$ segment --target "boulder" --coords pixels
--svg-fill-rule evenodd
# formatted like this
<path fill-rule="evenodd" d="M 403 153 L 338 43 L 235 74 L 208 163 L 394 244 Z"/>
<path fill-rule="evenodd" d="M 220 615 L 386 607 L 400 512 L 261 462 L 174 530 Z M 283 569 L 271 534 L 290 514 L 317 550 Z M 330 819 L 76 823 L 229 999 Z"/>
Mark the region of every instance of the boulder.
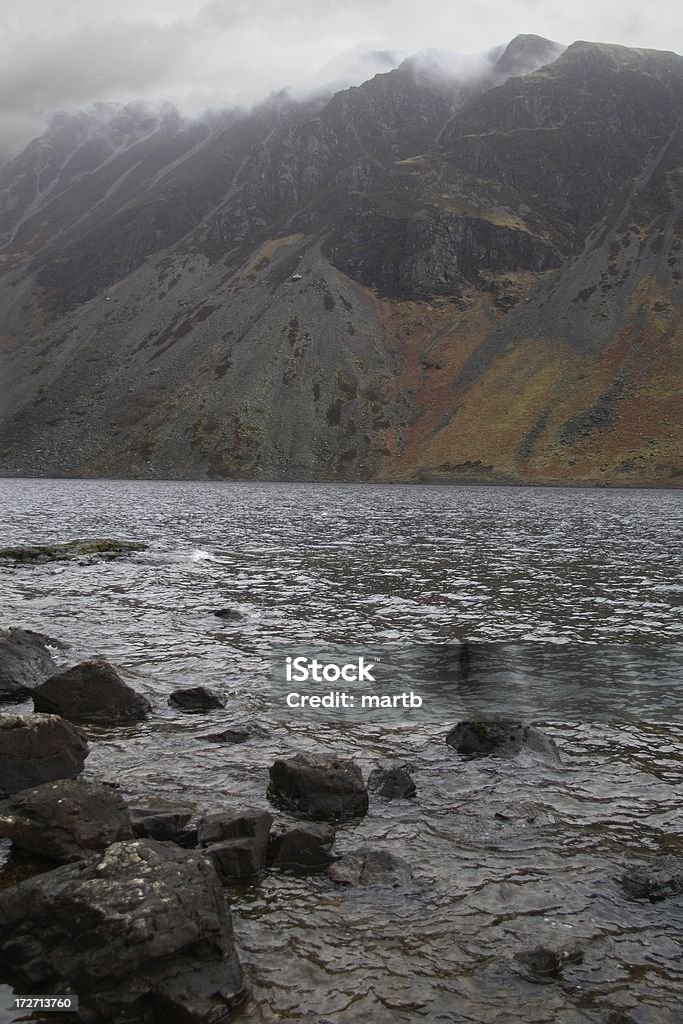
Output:
<path fill-rule="evenodd" d="M 98 783 L 86 783 L 78 780 L 64 779 L 19 792 L 0 803 L 0 835 L 10 839 L 18 849 L 61 863 L 66 863 L 81 859 L 94 851 L 102 851 L 115 841 L 133 838 L 128 809 L 122 797 L 111 787 Z"/>
<path fill-rule="evenodd" d="M 302 817 L 326 821 L 345 820 L 366 815 L 368 808 L 368 795 L 359 766 L 351 760 L 322 755 L 299 754 L 291 758 L 276 760 L 270 770 L 271 781 L 268 792 L 269 796 L 287 810 Z"/>
<path fill-rule="evenodd" d="M 152 708 L 149 701 L 124 682 L 112 666 L 102 658 L 81 663 L 63 672 L 52 676 L 33 691 L 34 706 L 36 711 L 58 714 L 69 720 L 104 725 L 125 725 L 144 719 Z"/>
<path fill-rule="evenodd" d="M 227 700 L 225 695 L 214 689 L 202 686 L 183 688 L 174 690 L 169 698 L 168 703 L 182 711 L 191 713 L 208 711 L 225 707 Z"/>
<path fill-rule="evenodd" d="M 635 899 L 646 899 L 654 903 L 673 896 L 683 895 L 683 859 L 675 856 L 663 856 L 649 863 L 633 865 L 624 872 L 621 878 L 621 883 L 627 895 Z"/>
<path fill-rule="evenodd" d="M 204 817 L 198 822 L 198 843 L 211 858 L 224 884 L 233 885 L 257 880 L 265 871 L 272 815 L 267 811 L 255 809 L 238 809 L 231 811 L 215 812 Z"/>
<path fill-rule="evenodd" d="M 0 716 L 0 796 L 7 796 L 24 789 L 63 778 L 75 778 L 83 769 L 85 760 L 89 752 L 88 745 L 82 733 L 71 724 L 56 716 L 39 714 Z"/>
<path fill-rule="evenodd" d="M 254 738 L 266 738 L 269 734 L 268 730 L 262 726 L 256 723 L 234 723 L 233 725 L 225 729 L 215 733 L 201 735 L 197 738 L 201 740 L 214 743 L 235 744 L 243 743 Z"/>
<path fill-rule="evenodd" d="M 322 823 L 303 823 L 272 836 L 269 849 L 269 860 L 272 866 L 281 870 L 305 874 L 323 871 L 338 858 L 331 852 L 335 839 L 335 831 L 330 825 Z"/>
<path fill-rule="evenodd" d="M 184 1024 L 219 1024 L 245 997 L 245 983 L 234 943 L 231 919 L 216 872 L 205 855 L 149 839 L 115 843 L 105 851 L 22 882 L 0 893 L 0 958 L 7 980 L 26 991 L 49 992 L 77 992 L 80 998 L 77 1019 L 87 1024 L 103 1021 L 175 1021 Z"/>
<path fill-rule="evenodd" d="M 172 841 L 185 846 L 196 845 L 197 837 L 196 829 L 189 829 L 188 825 L 193 813 L 192 808 L 170 801 L 155 798 L 143 803 L 132 803 L 129 808 L 132 827 L 134 835 L 139 838 L 149 838 L 161 841 Z"/>
<path fill-rule="evenodd" d="M 457 724 L 447 735 L 446 743 L 458 752 L 466 756 L 495 756 L 512 757 L 524 751 L 528 751 L 535 755 L 556 763 L 560 763 L 560 756 L 556 745 L 552 739 L 533 726 L 513 721 L 480 722 L 476 721 L 465 721 Z"/>
<path fill-rule="evenodd" d="M 416 794 L 416 787 L 410 773 L 414 766 L 407 764 L 382 764 L 370 772 L 367 785 L 369 791 L 386 800 L 413 798 Z"/>
<path fill-rule="evenodd" d="M 551 979 L 558 978 L 563 968 L 569 964 L 583 963 L 583 950 L 576 946 L 564 947 L 555 951 L 542 945 L 538 945 L 533 949 L 516 953 L 514 958 L 523 964 L 531 975 L 541 978 Z"/>
<path fill-rule="evenodd" d="M 47 646 L 48 638 L 41 634 L 14 627 L 0 631 L 0 702 L 20 702 L 30 697 L 30 689 L 46 679 L 56 671 L 57 667 Z"/>
<path fill-rule="evenodd" d="M 335 883 L 343 885 L 391 887 L 395 888 L 409 884 L 413 877 L 412 867 L 406 860 L 385 849 L 366 846 L 345 854 L 328 869 L 328 875 Z"/>

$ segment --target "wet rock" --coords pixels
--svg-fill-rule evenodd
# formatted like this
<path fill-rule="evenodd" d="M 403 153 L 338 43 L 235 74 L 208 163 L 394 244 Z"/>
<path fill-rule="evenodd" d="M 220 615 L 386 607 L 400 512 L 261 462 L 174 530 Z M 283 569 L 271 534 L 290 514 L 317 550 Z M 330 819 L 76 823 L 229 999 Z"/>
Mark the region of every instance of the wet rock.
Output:
<path fill-rule="evenodd" d="M 228 608 L 222 608 L 220 609 L 212 610 L 213 615 L 226 621 L 241 621 L 244 617 L 242 614 L 234 609 Z"/>
<path fill-rule="evenodd" d="M 468 756 L 497 756 L 512 757 L 524 751 L 528 751 L 549 761 L 560 763 L 559 752 L 553 740 L 533 726 L 513 721 L 484 722 L 466 721 L 457 724 L 447 735 L 445 742 L 459 753 Z"/>
<path fill-rule="evenodd" d="M 194 713 L 224 708 L 227 702 L 225 695 L 211 688 L 199 686 L 173 690 L 169 698 L 168 703 L 184 712 Z"/>
<path fill-rule="evenodd" d="M 55 672 L 57 667 L 47 646 L 48 638 L 41 634 L 14 627 L 0 631 L 0 702 L 19 702 L 25 700 L 30 694 L 30 689 L 43 681 Z"/>
<path fill-rule="evenodd" d="M 94 851 L 102 851 L 115 841 L 133 838 L 129 813 L 123 798 L 112 788 L 101 784 L 65 779 L 20 791 L 10 798 L 0 803 L 0 836 L 7 837 L 20 849 L 60 863 L 66 863 L 81 859 Z"/>
<path fill-rule="evenodd" d="M 335 831 L 330 825 L 321 823 L 304 823 L 272 836 L 269 849 L 269 859 L 273 868 L 305 874 L 323 871 L 338 858 L 331 852 L 335 839 Z"/>
<path fill-rule="evenodd" d="M 197 737 L 198 739 L 214 743 L 237 744 L 243 743 L 254 738 L 266 738 L 269 734 L 267 729 L 256 723 L 236 723 L 225 729 L 215 733 L 207 734 Z"/>
<path fill-rule="evenodd" d="M 196 845 L 197 835 L 196 830 L 188 828 L 193 812 L 191 808 L 169 801 L 157 799 L 143 804 L 131 804 L 129 811 L 134 835 L 139 838 L 149 838 L 161 841 L 172 841 L 185 846 Z"/>
<path fill-rule="evenodd" d="M 271 783 L 268 792 L 270 797 L 286 809 L 303 817 L 319 820 L 345 820 L 366 815 L 368 808 L 368 795 L 359 766 L 353 761 L 325 755 L 299 754 L 292 758 L 276 760 L 270 770 Z"/>
<path fill-rule="evenodd" d="M 30 715 L 0 715 L 0 796 L 7 796 L 24 789 L 63 778 L 75 778 L 83 769 L 85 759 L 88 755 L 88 745 L 82 733 L 71 724 L 56 716 L 51 715 L 34 714 Z"/>
<path fill-rule="evenodd" d="M 343 885 L 391 887 L 395 888 L 409 884 L 413 877 L 412 867 L 406 860 L 385 849 L 370 847 L 362 847 L 344 855 L 328 869 L 328 875 L 335 883 Z"/>
<path fill-rule="evenodd" d="M 72 721 L 106 725 L 128 724 L 144 719 L 152 708 L 149 701 L 124 682 L 113 667 L 103 659 L 84 662 L 51 677 L 33 691 L 34 706 L 36 711 L 58 714 Z"/>
<path fill-rule="evenodd" d="M 577 964 L 583 962 L 583 951 L 577 946 L 566 947 L 558 950 L 553 950 L 539 944 L 533 949 L 515 954 L 515 959 L 523 963 L 531 975 L 539 978 L 553 979 L 559 977 L 563 968 L 569 964 Z"/>
<path fill-rule="evenodd" d="M 369 776 L 367 785 L 369 791 L 386 800 L 413 798 L 416 794 L 416 786 L 409 772 L 415 768 L 410 764 L 393 764 L 385 763 L 372 770 Z"/>
<path fill-rule="evenodd" d="M 621 883 L 626 893 L 634 899 L 646 899 L 652 902 L 657 902 L 673 896 L 683 895 L 683 858 L 664 856 L 648 864 L 634 865 L 625 871 L 621 878 Z"/>
<path fill-rule="evenodd" d="M 73 991 L 79 993 L 79 1020 L 87 1024 L 103 1021 L 175 1021 L 184 1024 L 218 1024 L 245 998 L 245 985 L 234 942 L 231 920 L 215 870 L 203 854 L 150 840 L 113 843 L 106 851 L 23 882 L 0 893 L 0 959 L 11 982 L 30 991 L 56 992 Z"/>
<path fill-rule="evenodd" d="M 110 560 L 148 549 L 148 544 L 111 539 L 96 539 L 94 540 L 75 540 L 64 543 L 10 547 L 0 549 L 0 561 L 18 564 L 38 564 L 54 561 L 77 560 L 84 558 Z"/>
<path fill-rule="evenodd" d="M 219 875 L 224 883 L 230 885 L 256 880 L 265 872 L 270 829 L 273 819 L 272 815 L 267 811 L 255 809 L 238 809 L 215 812 L 204 817 L 198 822 L 198 842 L 212 859 Z"/>

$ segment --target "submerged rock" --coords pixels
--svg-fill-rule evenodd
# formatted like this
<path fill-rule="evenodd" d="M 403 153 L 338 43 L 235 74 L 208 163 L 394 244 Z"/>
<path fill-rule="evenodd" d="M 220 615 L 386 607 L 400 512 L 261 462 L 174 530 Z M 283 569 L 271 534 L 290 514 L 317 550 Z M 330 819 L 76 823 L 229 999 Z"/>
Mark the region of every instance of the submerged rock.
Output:
<path fill-rule="evenodd" d="M 626 893 L 634 899 L 646 899 L 652 902 L 658 902 L 667 898 L 683 894 L 683 859 L 671 856 L 666 856 L 657 859 L 648 864 L 634 865 L 625 871 L 621 878 L 621 883 Z"/>
<path fill-rule="evenodd" d="M 366 846 L 346 854 L 329 868 L 328 875 L 335 883 L 345 885 L 391 887 L 395 888 L 409 884 L 413 878 L 413 871 L 409 862 L 385 849 Z"/>
<path fill-rule="evenodd" d="M 292 758 L 276 760 L 270 770 L 271 783 L 268 792 L 269 796 L 286 809 L 303 817 L 324 821 L 344 820 L 366 815 L 368 808 L 368 795 L 359 766 L 354 761 L 333 756 L 305 754 L 301 753 Z"/>
<path fill-rule="evenodd" d="M 168 700 L 169 704 L 185 712 L 201 712 L 224 708 L 227 702 L 225 695 L 214 689 L 202 686 L 183 688 L 174 690 Z"/>
<path fill-rule="evenodd" d="M 115 841 L 133 838 L 129 813 L 123 798 L 109 786 L 68 779 L 48 783 L 16 793 L 13 797 L 0 803 L 0 835 L 11 839 L 15 846 L 22 850 L 61 863 L 65 863 L 81 859 L 94 851 L 102 851 Z"/>
<path fill-rule="evenodd" d="M 0 961 L 13 984 L 36 992 L 78 992 L 79 1000 L 78 1019 L 87 1024 L 103 1021 L 175 1021 L 184 1024 L 215 1024 L 228 1018 L 231 1010 L 245 999 L 245 983 L 234 943 L 231 919 L 216 872 L 204 855 L 150 840 L 114 843 L 105 852 L 32 878 L 0 893 Z"/>
<path fill-rule="evenodd" d="M 134 835 L 139 838 L 150 838 L 162 841 L 171 841 L 187 846 L 196 844 L 197 838 L 196 829 L 187 828 L 193 813 L 189 807 L 166 800 L 155 799 L 143 804 L 133 804 L 129 807 L 130 817 Z"/>
<path fill-rule="evenodd" d="M 255 809 L 238 809 L 215 812 L 204 817 L 198 822 L 198 842 L 212 859 L 219 875 L 225 884 L 232 885 L 256 880 L 265 872 L 272 815 L 267 811 Z"/>
<path fill-rule="evenodd" d="M 30 689 L 45 680 L 58 669 L 47 646 L 49 638 L 39 633 L 14 627 L 0 631 L 0 702 L 19 702 L 25 700 L 30 694 Z"/>
<path fill-rule="evenodd" d="M 335 838 L 335 831 L 330 825 L 321 823 L 304 823 L 272 836 L 269 849 L 269 859 L 273 868 L 305 874 L 323 871 L 338 858 L 331 853 Z"/>
<path fill-rule="evenodd" d="M 417 791 L 410 773 L 414 766 L 405 764 L 383 764 L 372 770 L 368 778 L 368 790 L 380 797 L 387 800 L 411 798 L 415 796 Z"/>
<path fill-rule="evenodd" d="M 144 543 L 110 539 L 96 539 L 92 540 L 75 540 L 63 543 L 9 547 L 0 549 L 0 560 L 16 564 L 38 564 L 53 561 L 77 560 L 85 557 L 110 560 L 147 549 L 148 545 Z"/>
<path fill-rule="evenodd" d="M 106 725 L 128 724 L 144 719 L 151 709 L 150 701 L 124 682 L 112 665 L 102 659 L 84 662 L 51 677 L 33 691 L 34 706 L 36 711 L 58 714 L 72 721 Z"/>
<path fill-rule="evenodd" d="M 560 759 L 558 748 L 552 739 L 533 726 L 513 721 L 480 722 L 476 721 L 465 721 L 457 724 L 447 735 L 445 742 L 459 753 L 468 756 L 497 756 L 512 757 L 524 751 L 528 751 L 547 760 L 559 763 Z"/>
<path fill-rule="evenodd" d="M 533 949 L 515 954 L 515 958 L 523 964 L 531 974 L 539 978 L 553 979 L 559 977 L 563 968 L 569 964 L 575 964 L 583 962 L 583 952 L 578 946 L 565 947 L 557 950 L 553 950 L 539 944 Z"/>
<path fill-rule="evenodd" d="M 257 723 L 234 723 L 233 725 L 225 729 L 215 733 L 200 735 L 198 739 L 213 743 L 240 744 L 254 738 L 266 738 L 269 734 L 267 729 Z"/>
<path fill-rule="evenodd" d="M 213 615 L 226 621 L 241 621 L 244 617 L 241 613 L 234 609 L 228 608 L 222 608 L 220 609 L 211 610 Z"/>
<path fill-rule="evenodd" d="M 68 722 L 55 715 L 32 714 L 26 715 L 0 716 L 0 796 L 7 796 L 24 789 L 63 778 L 75 778 L 83 769 L 85 760 L 89 752 L 88 745 L 82 733 Z"/>

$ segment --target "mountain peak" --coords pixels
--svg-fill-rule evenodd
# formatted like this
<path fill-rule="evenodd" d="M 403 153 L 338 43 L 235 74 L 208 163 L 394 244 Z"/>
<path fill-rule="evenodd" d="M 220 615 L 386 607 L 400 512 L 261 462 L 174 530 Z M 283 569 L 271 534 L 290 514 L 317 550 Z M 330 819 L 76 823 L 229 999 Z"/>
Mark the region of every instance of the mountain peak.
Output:
<path fill-rule="evenodd" d="M 554 62 L 566 49 L 564 45 L 534 34 L 519 34 L 509 42 L 495 66 L 495 71 L 508 77 L 525 75 L 534 71 L 546 64 Z"/>

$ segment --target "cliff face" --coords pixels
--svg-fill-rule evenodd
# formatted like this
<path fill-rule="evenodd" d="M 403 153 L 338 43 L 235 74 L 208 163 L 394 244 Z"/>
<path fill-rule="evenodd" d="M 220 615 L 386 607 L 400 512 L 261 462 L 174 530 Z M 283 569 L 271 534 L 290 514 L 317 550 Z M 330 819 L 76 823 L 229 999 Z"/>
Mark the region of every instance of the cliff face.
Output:
<path fill-rule="evenodd" d="M 332 98 L 299 103 L 279 95 L 255 110 L 188 124 L 171 111 L 154 117 L 135 107 L 61 119 L 0 172 L 0 375 L 0 473 L 7 475 L 104 475 L 332 479 L 434 479 L 677 485 L 679 476 L 683 197 L 683 57 L 581 42 L 563 48 L 527 35 L 488 57 L 473 74 L 416 59 Z"/>

